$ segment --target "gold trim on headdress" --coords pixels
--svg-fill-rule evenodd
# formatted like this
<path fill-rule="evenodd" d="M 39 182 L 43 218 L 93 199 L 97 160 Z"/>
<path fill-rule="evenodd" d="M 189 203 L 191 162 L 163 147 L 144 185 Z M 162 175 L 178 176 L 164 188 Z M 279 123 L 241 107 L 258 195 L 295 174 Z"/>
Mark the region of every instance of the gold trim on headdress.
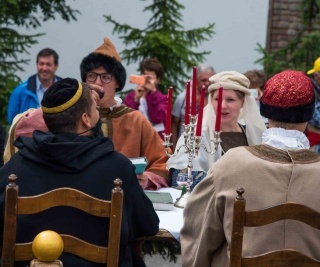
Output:
<path fill-rule="evenodd" d="M 82 85 L 79 81 L 79 86 L 76 93 L 75 94 L 72 98 L 65 103 L 60 105 L 56 107 L 49 108 L 42 105 L 41 107 L 43 112 L 43 113 L 47 113 L 52 114 L 61 112 L 66 110 L 72 106 L 79 100 L 81 96 L 83 91 Z"/>

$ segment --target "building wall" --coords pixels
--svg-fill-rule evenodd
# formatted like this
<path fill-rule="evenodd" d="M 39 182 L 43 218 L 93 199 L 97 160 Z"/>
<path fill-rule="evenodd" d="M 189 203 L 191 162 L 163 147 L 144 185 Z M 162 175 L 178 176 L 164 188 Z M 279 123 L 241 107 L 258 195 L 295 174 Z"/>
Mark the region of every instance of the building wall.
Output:
<path fill-rule="evenodd" d="M 268 25 L 266 43 L 266 48 L 269 52 L 273 52 L 277 50 L 282 47 L 286 46 L 291 39 L 295 36 L 302 26 L 301 19 L 301 13 L 298 8 L 298 7 L 302 0 L 269 0 L 269 10 Z"/>

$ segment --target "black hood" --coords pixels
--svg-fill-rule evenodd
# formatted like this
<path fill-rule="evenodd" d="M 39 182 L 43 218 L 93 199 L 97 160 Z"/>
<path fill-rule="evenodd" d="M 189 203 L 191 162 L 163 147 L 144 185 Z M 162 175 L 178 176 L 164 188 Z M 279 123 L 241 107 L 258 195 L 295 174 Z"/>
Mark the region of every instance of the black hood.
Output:
<path fill-rule="evenodd" d="M 106 137 L 100 137 L 80 136 L 76 134 L 66 133 L 54 134 L 50 132 L 34 131 L 33 138 L 23 137 L 19 137 L 14 143 L 15 146 L 19 148 L 19 155 L 34 162 L 47 166 L 51 169 L 58 172 L 75 173 L 84 169 L 98 159 L 105 156 L 110 153 L 114 152 L 114 147 L 112 141 Z M 93 149 L 96 153 L 91 153 Z"/>

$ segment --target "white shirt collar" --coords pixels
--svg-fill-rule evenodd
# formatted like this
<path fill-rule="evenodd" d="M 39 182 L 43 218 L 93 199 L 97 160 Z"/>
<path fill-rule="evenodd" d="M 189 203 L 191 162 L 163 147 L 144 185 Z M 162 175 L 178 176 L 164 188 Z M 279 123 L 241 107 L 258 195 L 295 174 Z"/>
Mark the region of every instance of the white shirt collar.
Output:
<path fill-rule="evenodd" d="M 115 107 L 116 107 L 120 106 L 122 103 L 123 102 L 121 98 L 116 96 L 115 95 L 114 101 L 115 99 L 116 104 L 110 107 L 111 112 Z"/>
<path fill-rule="evenodd" d="M 272 146 L 276 148 L 285 150 L 300 149 L 309 149 L 310 145 L 306 135 L 299 131 L 295 130 L 286 130 L 282 128 L 270 128 L 265 131 L 264 132 L 262 136 L 262 143 L 265 144 Z"/>
<path fill-rule="evenodd" d="M 37 91 L 41 91 L 40 90 L 44 92 L 45 90 L 45 89 L 41 83 L 39 79 L 38 75 L 36 75 L 36 87 Z"/>

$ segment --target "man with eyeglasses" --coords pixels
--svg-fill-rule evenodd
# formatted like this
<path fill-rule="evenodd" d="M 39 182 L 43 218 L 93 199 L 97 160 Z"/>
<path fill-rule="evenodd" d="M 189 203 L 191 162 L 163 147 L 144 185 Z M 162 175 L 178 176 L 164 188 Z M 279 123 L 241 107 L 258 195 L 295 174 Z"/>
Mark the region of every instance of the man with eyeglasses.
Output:
<path fill-rule="evenodd" d="M 145 189 L 156 189 L 169 186 L 169 175 L 166 166 L 167 157 L 161 139 L 150 123 L 142 113 L 124 105 L 119 97 L 116 97 L 116 93 L 122 90 L 125 84 L 126 78 L 126 71 L 121 63 L 120 57 L 113 44 L 108 38 L 104 38 L 104 43 L 82 60 L 80 67 L 81 77 L 82 81 L 100 86 L 103 90 L 104 94 L 98 103 L 102 126 L 101 126 L 104 136 L 108 136 L 113 142 L 116 150 L 129 158 L 146 157 L 148 161 L 147 169 L 143 173 L 138 175 L 140 185 Z"/>

